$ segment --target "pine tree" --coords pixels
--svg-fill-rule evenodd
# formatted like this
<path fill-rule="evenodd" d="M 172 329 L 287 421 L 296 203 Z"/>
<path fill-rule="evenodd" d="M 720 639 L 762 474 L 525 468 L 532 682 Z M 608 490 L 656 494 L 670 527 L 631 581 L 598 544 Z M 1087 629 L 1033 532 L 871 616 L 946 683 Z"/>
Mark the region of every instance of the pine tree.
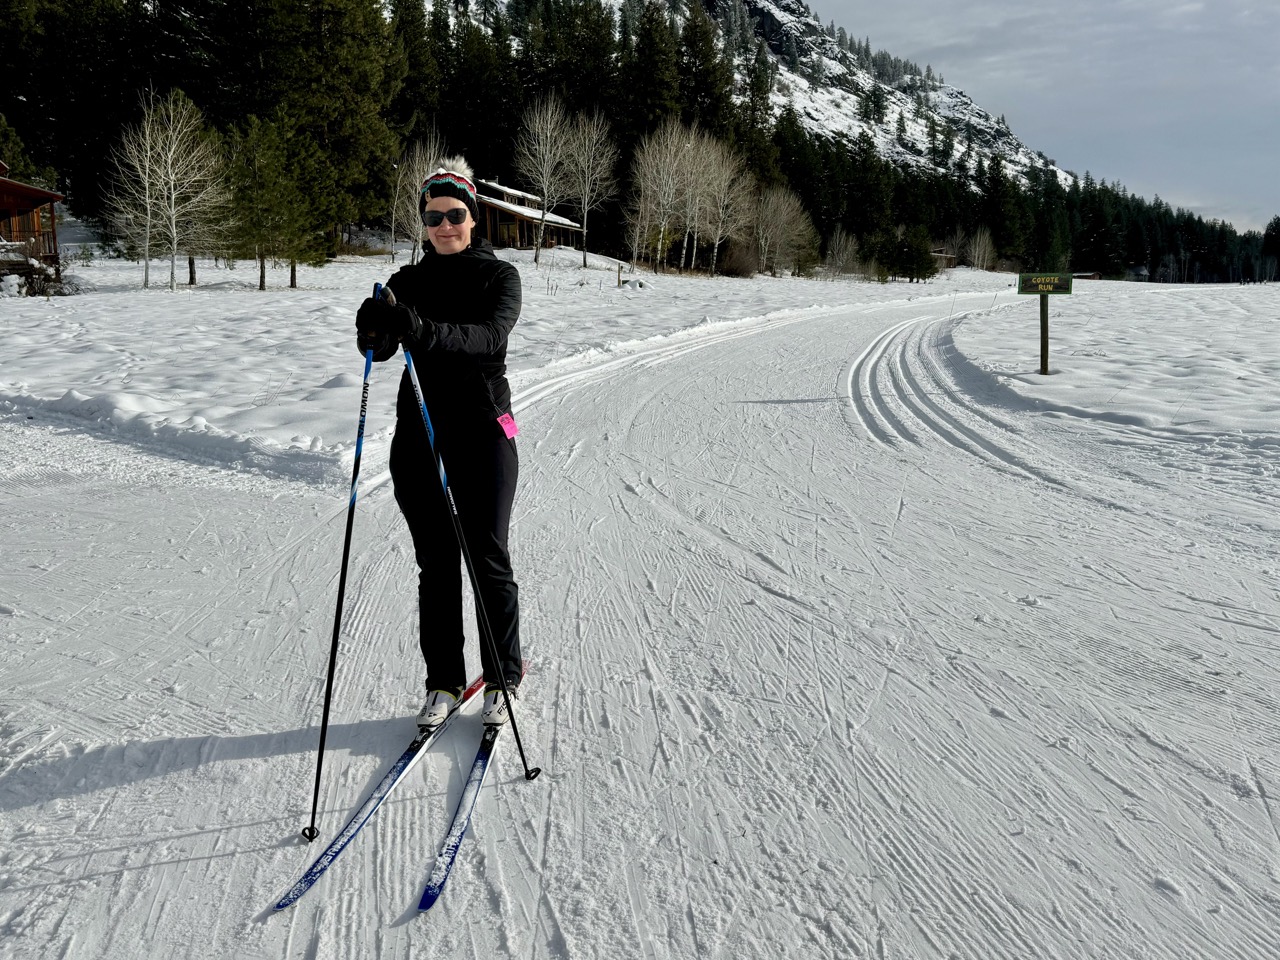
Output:
<path fill-rule="evenodd" d="M 754 56 L 747 66 L 745 82 L 746 96 L 739 108 L 736 129 L 736 140 L 751 171 L 763 185 L 775 184 L 779 179 L 777 149 L 772 140 L 772 117 L 769 97 L 774 81 L 773 67 L 763 40 L 757 38 Z"/>
<path fill-rule="evenodd" d="M 383 117 L 396 90 L 386 82 L 387 64 L 392 55 L 390 29 L 376 0 L 305 0 L 295 10 L 287 33 L 294 45 L 287 59 L 285 109 L 298 125 L 298 131 L 313 140 L 327 169 L 322 179 L 334 186 L 318 204 L 329 222 L 330 252 L 336 251 L 342 226 L 384 213 L 390 198 L 390 165 L 396 151 L 396 142 Z"/>
<path fill-rule="evenodd" d="M 391 101 L 388 113 L 389 122 L 403 140 L 412 140 L 423 136 L 432 125 L 438 109 L 442 75 L 439 63 L 434 59 L 429 41 L 425 8 L 422 0 L 391 0 L 390 4 L 392 37 L 404 59 L 405 74 L 402 86 Z"/>
<path fill-rule="evenodd" d="M 511 148 L 522 110 L 514 63 L 501 19 L 496 22 L 494 34 L 489 34 L 467 18 L 462 18 L 453 31 L 457 61 L 467 68 L 455 75 L 447 89 L 449 109 L 440 114 L 441 129 L 450 144 L 466 156 L 477 175 L 496 179 L 509 171 Z"/>
<path fill-rule="evenodd" d="M 865 130 L 858 136 L 853 146 L 849 181 L 844 191 L 857 199 L 847 214 L 846 227 L 861 241 L 889 229 L 894 182 L 891 166 L 881 158 L 870 135 Z"/>
<path fill-rule="evenodd" d="M 647 0 L 634 26 L 634 47 L 623 52 L 620 73 L 621 90 L 613 123 L 626 156 L 644 134 L 657 128 L 665 119 L 678 117 L 680 109 L 680 84 L 677 40 L 669 22 L 665 3 L 656 0 Z"/>
<path fill-rule="evenodd" d="M 263 292 L 266 288 L 266 261 L 284 249 L 284 229 L 290 216 L 289 205 L 303 202 L 289 171 L 288 152 L 283 135 L 275 124 L 251 117 L 246 127 L 232 136 L 230 179 L 236 212 L 236 246 L 256 260 L 259 267 L 256 286 Z"/>
<path fill-rule="evenodd" d="M 681 31 L 679 70 L 681 119 L 688 125 L 697 124 L 699 128 L 711 135 L 722 139 L 731 136 L 733 107 L 732 95 L 734 79 L 733 64 L 724 57 L 717 42 L 715 25 L 702 6 L 700 0 L 695 0 Z"/>

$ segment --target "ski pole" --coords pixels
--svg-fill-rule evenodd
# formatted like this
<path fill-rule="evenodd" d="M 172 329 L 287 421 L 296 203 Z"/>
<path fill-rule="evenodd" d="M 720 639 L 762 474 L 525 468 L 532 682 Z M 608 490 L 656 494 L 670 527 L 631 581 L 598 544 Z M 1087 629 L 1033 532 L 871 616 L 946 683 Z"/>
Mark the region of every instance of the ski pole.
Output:
<path fill-rule="evenodd" d="M 434 432 L 410 350 L 405 346 L 403 350 L 406 364 L 426 430 L 429 446 L 436 463 L 440 486 L 448 504 L 455 534 L 462 554 L 475 596 L 478 624 L 492 661 L 496 665 L 501 662 L 484 605 L 476 571 L 467 545 L 453 493 L 449 486 L 442 456 L 435 451 Z M 498 679 L 507 708 L 512 731 L 527 780 L 533 780 L 540 774 L 541 768 L 530 768 L 521 739 L 505 676 L 499 668 Z M 394 295 L 384 287 L 381 294 L 390 302 L 395 303 Z"/>
<path fill-rule="evenodd" d="M 357 485 L 360 466 L 374 351 L 371 347 L 366 352 L 359 422 L 354 459 L 350 494 L 333 630 L 317 759 L 314 791 L 310 825 L 302 830 L 302 836 L 310 843 L 318 837 L 316 821 L 327 730 L 329 720 L 349 557 L 357 495 Z"/>

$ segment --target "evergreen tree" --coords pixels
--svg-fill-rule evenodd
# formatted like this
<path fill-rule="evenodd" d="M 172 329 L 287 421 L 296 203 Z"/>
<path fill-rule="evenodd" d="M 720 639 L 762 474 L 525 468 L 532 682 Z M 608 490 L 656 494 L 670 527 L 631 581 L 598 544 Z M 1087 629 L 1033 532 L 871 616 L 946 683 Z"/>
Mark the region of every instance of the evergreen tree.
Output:
<path fill-rule="evenodd" d="M 236 241 L 241 250 L 259 263 L 259 290 L 266 290 L 266 267 L 268 259 L 313 262 L 323 262 L 322 227 L 309 204 L 310 184 L 299 181 L 298 174 L 309 167 L 308 157 L 296 153 L 300 143 L 294 141 L 291 155 L 291 124 L 281 115 L 276 120 L 264 122 L 254 116 L 233 138 L 231 182 L 235 203 Z M 305 152 L 314 158 L 314 147 L 309 145 Z"/>
<path fill-rule="evenodd" d="M 1270 282 L 1280 278 L 1280 215 L 1272 217 L 1263 234 L 1261 253 L 1263 260 L 1263 273 L 1261 279 Z"/>
<path fill-rule="evenodd" d="M 462 18 L 454 29 L 455 51 L 458 63 L 467 65 L 465 69 L 454 76 L 448 86 L 448 109 L 441 112 L 440 125 L 448 143 L 465 155 L 478 176 L 497 179 L 510 171 L 511 149 L 522 111 L 515 66 L 503 23 L 499 20 L 492 36 L 468 18 Z"/>
<path fill-rule="evenodd" d="M 56 188 L 57 173 L 52 167 L 40 167 L 31 161 L 17 132 L 7 121 L 4 114 L 0 114 L 0 157 L 10 168 L 7 176 L 14 180 L 51 190 Z"/>
<path fill-rule="evenodd" d="M 570 113 L 589 113 L 605 107 L 616 100 L 618 93 L 618 62 L 619 50 L 613 11 L 601 0 L 560 0 L 562 6 L 558 14 L 554 57 L 549 66 L 549 76 L 537 89 L 555 91 Z"/>
<path fill-rule="evenodd" d="M 1000 154 L 995 154 L 986 168 L 984 178 L 978 183 L 981 192 L 980 211 L 980 221 L 991 230 L 997 257 L 1004 259 L 1019 259 L 1022 253 L 1026 223 L 1022 194 L 1006 173 Z"/>
<path fill-rule="evenodd" d="M 388 113 L 388 122 L 405 141 L 423 137 L 433 124 L 438 109 L 442 75 L 440 66 L 433 56 L 429 40 L 425 7 L 422 0 L 390 0 L 392 36 L 403 58 L 405 74 L 403 84 L 391 101 Z"/>
<path fill-rule="evenodd" d="M 681 32 L 679 65 L 680 115 L 686 125 L 694 125 L 721 140 L 731 136 L 734 104 L 732 98 L 734 80 L 733 65 L 723 54 L 716 40 L 716 27 L 699 0 L 694 0 Z"/>
<path fill-rule="evenodd" d="M 1057 173 L 1046 162 L 1042 167 L 1028 169 L 1028 203 L 1033 218 L 1026 239 L 1024 266 L 1032 270 L 1063 271 L 1070 266 L 1070 224 L 1067 193 L 1059 181 Z"/>
<path fill-rule="evenodd" d="M 65 193 L 75 213 L 95 220 L 104 214 L 109 176 L 105 161 L 124 126 L 140 117 L 138 93 L 146 87 L 143 68 L 148 61 L 139 49 L 141 31 L 122 0 L 47 0 L 41 4 L 14 2 L 0 14 L 0 23 L 4 23 L 5 115 L 21 138 L 32 163 L 39 168 L 57 168 L 59 192 Z"/>
<path fill-rule="evenodd" d="M 329 225 L 330 252 L 336 251 L 342 226 L 383 214 L 390 199 L 390 166 L 397 144 L 383 117 L 397 89 L 387 82 L 387 65 L 391 57 L 390 29 L 376 0 L 306 0 L 299 2 L 288 23 L 288 36 L 294 45 L 285 60 L 287 67 L 284 107 L 297 124 L 299 133 L 309 137 L 317 146 L 326 169 L 321 179 L 333 187 L 318 200 Z"/>
<path fill-rule="evenodd" d="M 772 140 L 772 117 L 769 97 L 774 81 L 774 69 L 768 57 L 764 41 L 757 38 L 754 55 L 747 65 L 745 81 L 745 97 L 739 108 L 736 127 L 736 139 L 749 169 L 764 186 L 776 183 L 779 179 L 777 149 Z"/>
<path fill-rule="evenodd" d="M 848 211 L 845 227 L 861 241 L 890 230 L 890 215 L 894 184 L 893 168 L 881 158 L 869 133 L 862 131 L 853 145 L 849 180 L 845 189 L 848 195 L 856 199 Z"/>
<path fill-rule="evenodd" d="M 680 84 L 677 40 L 669 21 L 665 4 L 657 0 L 646 0 L 638 20 L 634 24 L 634 46 L 629 50 L 624 49 L 619 71 L 621 88 L 613 123 L 626 157 L 644 134 L 657 128 L 665 119 L 678 117 L 680 109 Z"/>

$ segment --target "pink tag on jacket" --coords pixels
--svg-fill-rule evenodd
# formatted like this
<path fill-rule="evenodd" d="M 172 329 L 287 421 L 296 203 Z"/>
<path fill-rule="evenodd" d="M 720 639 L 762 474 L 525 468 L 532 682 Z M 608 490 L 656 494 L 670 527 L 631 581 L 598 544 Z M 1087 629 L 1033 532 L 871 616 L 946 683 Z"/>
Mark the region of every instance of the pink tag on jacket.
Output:
<path fill-rule="evenodd" d="M 505 413 L 497 418 L 497 422 L 502 428 L 506 437 L 509 439 L 516 437 L 520 431 L 513 417 L 509 413 Z"/>

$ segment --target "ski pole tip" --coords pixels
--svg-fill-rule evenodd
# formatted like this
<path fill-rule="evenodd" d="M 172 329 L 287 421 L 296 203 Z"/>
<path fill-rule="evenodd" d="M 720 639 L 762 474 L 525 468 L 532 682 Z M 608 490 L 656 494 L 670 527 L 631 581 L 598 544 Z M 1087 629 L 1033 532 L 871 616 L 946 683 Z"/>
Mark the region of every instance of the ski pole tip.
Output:
<path fill-rule="evenodd" d="M 541 772 L 541 768 L 536 768 L 536 767 L 526 771 L 525 777 L 526 775 L 526 780 L 531 781 L 537 778 Z"/>
<path fill-rule="evenodd" d="M 304 827 L 301 833 L 302 837 L 309 843 L 314 841 L 318 836 L 318 829 L 313 826 Z"/>

